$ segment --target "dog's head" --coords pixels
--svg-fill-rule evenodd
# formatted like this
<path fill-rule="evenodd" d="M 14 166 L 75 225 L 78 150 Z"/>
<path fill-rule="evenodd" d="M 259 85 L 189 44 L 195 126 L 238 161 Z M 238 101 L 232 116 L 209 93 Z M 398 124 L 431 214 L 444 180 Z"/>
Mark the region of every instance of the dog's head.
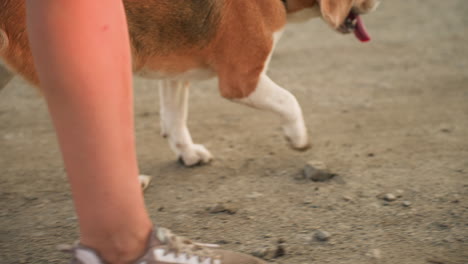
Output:
<path fill-rule="evenodd" d="M 379 0 L 286 0 L 286 4 L 288 9 L 288 21 L 296 22 L 298 15 L 307 13 L 309 18 L 316 16 L 321 16 L 333 28 L 342 33 L 349 33 L 354 32 L 357 38 L 364 42 L 370 39 L 365 29 L 362 21 L 359 15 L 368 13 L 376 9 L 379 3 Z M 300 16 L 302 21 L 305 16 Z"/>
<path fill-rule="evenodd" d="M 349 33 L 353 32 L 359 40 L 364 41 L 370 40 L 360 16 L 362 14 L 368 13 L 374 10 L 378 5 L 378 0 L 316 0 L 320 7 L 321 13 L 325 21 L 335 29 L 342 33 Z"/>

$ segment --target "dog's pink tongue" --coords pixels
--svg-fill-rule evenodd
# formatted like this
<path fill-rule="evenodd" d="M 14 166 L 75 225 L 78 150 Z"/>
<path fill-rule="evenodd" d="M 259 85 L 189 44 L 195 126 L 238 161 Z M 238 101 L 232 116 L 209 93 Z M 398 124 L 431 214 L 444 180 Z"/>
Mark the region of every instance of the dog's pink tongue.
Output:
<path fill-rule="evenodd" d="M 367 42 L 371 39 L 368 33 L 360 16 L 357 16 L 356 18 L 357 24 L 356 22 L 356 27 L 354 33 L 357 38 L 362 42 Z"/>

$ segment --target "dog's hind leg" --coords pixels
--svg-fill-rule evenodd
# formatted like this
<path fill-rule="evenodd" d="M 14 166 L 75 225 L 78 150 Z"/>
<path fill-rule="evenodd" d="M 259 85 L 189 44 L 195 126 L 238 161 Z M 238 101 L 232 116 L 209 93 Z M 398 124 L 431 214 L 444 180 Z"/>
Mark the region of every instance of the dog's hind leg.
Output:
<path fill-rule="evenodd" d="M 264 73 L 262 73 L 258 81 L 257 88 L 247 96 L 243 98 L 233 100 L 235 101 L 255 108 L 272 112 L 280 116 L 282 120 L 282 124 L 283 132 L 293 148 L 297 150 L 305 150 L 309 148 L 309 144 L 306 126 L 305 125 L 301 108 L 295 96 L 285 89 L 281 87 L 274 82 Z"/>
<path fill-rule="evenodd" d="M 160 82 L 160 105 L 161 127 L 161 134 L 168 139 L 171 148 L 179 157 L 182 162 L 187 166 L 191 166 L 204 163 L 209 163 L 212 159 L 212 154 L 202 145 L 198 144 L 194 144 L 186 123 L 187 123 L 188 107 L 189 84 L 186 82 L 165 80 Z"/>

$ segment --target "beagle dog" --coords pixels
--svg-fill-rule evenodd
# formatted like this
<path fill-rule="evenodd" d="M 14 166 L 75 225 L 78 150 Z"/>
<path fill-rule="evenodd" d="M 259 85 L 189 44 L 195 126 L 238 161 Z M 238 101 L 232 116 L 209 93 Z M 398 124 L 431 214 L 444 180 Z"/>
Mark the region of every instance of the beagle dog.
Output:
<path fill-rule="evenodd" d="M 320 16 L 334 29 L 342 33 L 354 33 L 359 40 L 368 42 L 369 36 L 359 15 L 373 10 L 377 5 L 378 0 L 142 0 L 136 1 L 124 0 L 130 35 L 134 73 L 143 77 L 159 79 L 161 128 L 161 134 L 167 138 L 172 149 L 187 166 L 210 162 L 212 155 L 203 145 L 194 143 L 187 127 L 187 114 L 189 82 L 218 76 L 220 94 L 225 98 L 245 105 L 275 113 L 281 118 L 283 131 L 293 149 L 302 150 L 309 148 L 309 142 L 301 108 L 293 95 L 270 79 L 266 73 L 270 57 L 287 21 L 300 21 Z M 34 85 L 40 88 L 38 77 L 35 70 L 26 32 L 25 7 L 24 0 L 0 0 L 0 56 L 10 68 Z"/>

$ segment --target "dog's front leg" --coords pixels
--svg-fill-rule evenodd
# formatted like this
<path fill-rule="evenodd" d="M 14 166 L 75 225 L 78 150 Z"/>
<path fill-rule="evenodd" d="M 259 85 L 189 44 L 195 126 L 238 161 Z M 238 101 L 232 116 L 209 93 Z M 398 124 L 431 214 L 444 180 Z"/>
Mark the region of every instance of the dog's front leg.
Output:
<path fill-rule="evenodd" d="M 282 120 L 282 126 L 284 134 L 291 144 L 292 147 L 297 150 L 305 150 L 309 148 L 309 145 L 307 131 L 303 118 L 302 110 L 294 95 L 274 82 L 264 73 L 262 73 L 259 79 L 256 89 L 247 96 L 241 99 L 235 99 L 234 101 L 259 109 L 270 111 L 280 116 Z"/>
<path fill-rule="evenodd" d="M 162 135 L 167 138 L 172 149 L 186 166 L 191 166 L 211 161 L 212 157 L 211 153 L 202 145 L 193 143 L 191 136 L 186 124 L 187 120 L 189 87 L 187 82 L 175 81 L 166 81 L 160 81 L 160 103 L 161 131 Z"/>

